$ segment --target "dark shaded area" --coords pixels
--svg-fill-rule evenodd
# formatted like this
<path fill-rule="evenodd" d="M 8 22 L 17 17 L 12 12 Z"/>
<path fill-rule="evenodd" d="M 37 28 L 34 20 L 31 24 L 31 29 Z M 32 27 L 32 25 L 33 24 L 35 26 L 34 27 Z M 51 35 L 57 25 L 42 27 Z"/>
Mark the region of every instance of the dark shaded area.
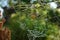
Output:
<path fill-rule="evenodd" d="M 20 0 L 27 3 L 28 4 L 29 4 L 31 0 Z"/>
<path fill-rule="evenodd" d="M 7 21 L 10 19 L 11 15 L 11 14 L 16 13 L 14 8 L 12 7 L 7 8 L 9 7 L 3 7 L 4 11 L 4 17 L 6 20 Z"/>
<path fill-rule="evenodd" d="M 60 16 L 57 15 L 60 15 L 57 11 L 53 12 L 55 11 L 51 10 L 48 12 L 48 18 L 50 22 L 56 24 L 60 27 Z"/>

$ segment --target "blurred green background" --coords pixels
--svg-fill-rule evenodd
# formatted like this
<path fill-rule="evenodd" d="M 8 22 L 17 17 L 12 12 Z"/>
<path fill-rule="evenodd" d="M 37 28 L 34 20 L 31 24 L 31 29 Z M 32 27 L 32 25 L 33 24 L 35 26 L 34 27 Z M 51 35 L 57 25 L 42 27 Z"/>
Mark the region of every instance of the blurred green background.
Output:
<path fill-rule="evenodd" d="M 16 3 L 14 3 L 10 0 L 10 4 L 9 2 L 10 6 L 13 6 L 15 9 L 16 13 L 15 14 L 11 14 L 11 18 L 10 16 L 9 21 L 3 26 L 10 28 L 12 33 L 12 38 L 10 39 L 15 40 L 29 40 L 28 36 L 30 35 L 26 35 L 31 31 L 27 31 L 30 30 L 34 31 L 30 33 L 34 33 L 32 34 L 37 35 L 39 34 L 39 36 L 41 36 L 41 35 L 45 37 L 40 37 L 39 37 L 34 40 L 60 40 L 60 12 L 58 8 L 54 9 L 51 9 L 49 6 L 48 2 L 51 2 L 47 0 L 48 1 L 40 0 L 34 1 L 34 3 L 30 3 L 30 0 L 14 0 L 18 2 Z M 36 31 L 39 33 L 36 33 L 34 32 Z M 53 0 L 54 2 L 57 0 Z M 59 2 L 59 0 L 56 1 Z M 36 6 L 33 6 L 34 5 Z M 42 34 L 40 34 L 40 33 L 41 33 Z M 44 36 L 44 34 L 45 34 L 45 35 Z M 32 38 L 32 40 L 33 40 L 33 39 Z"/>

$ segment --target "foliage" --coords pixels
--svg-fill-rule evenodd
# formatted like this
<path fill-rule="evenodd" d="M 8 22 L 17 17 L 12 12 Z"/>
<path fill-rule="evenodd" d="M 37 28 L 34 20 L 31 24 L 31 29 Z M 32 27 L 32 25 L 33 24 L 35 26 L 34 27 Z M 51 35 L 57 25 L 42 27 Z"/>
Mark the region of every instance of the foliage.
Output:
<path fill-rule="evenodd" d="M 43 35 L 44 37 L 46 39 L 43 39 L 43 37 L 41 37 L 42 39 L 41 40 L 53 40 L 51 39 L 55 40 L 55 37 L 57 38 L 56 40 L 58 39 L 58 35 L 59 33 L 58 34 L 59 29 L 58 28 L 59 26 L 57 25 L 60 25 L 58 20 L 57 22 L 58 18 L 56 21 L 56 18 L 52 18 L 56 16 L 59 18 L 60 16 L 58 15 L 60 15 L 58 11 L 57 10 L 59 9 L 53 10 L 50 9 L 48 4 L 41 4 L 37 3 L 38 5 L 38 6 L 35 4 L 31 4 L 36 6 L 32 7 L 30 6 L 32 5 L 24 4 L 24 1 L 23 4 L 19 4 L 15 6 L 14 6 L 16 10 L 16 14 L 12 14 L 10 20 L 6 25 L 7 26 L 11 29 L 12 33 L 12 40 L 28 40 L 28 35 L 27 37 L 28 32 L 31 32 L 27 30 L 32 30 L 32 33 L 35 35 L 38 35 L 39 33 L 39 36 Z M 51 36 L 55 36 L 54 38 L 49 37 Z M 38 40 L 40 38 L 36 39 Z M 57 15 L 57 13 L 58 13 L 58 14 Z M 55 16 L 55 14 L 56 14 L 56 15 Z M 54 22 L 54 20 L 55 20 L 55 21 Z M 34 34 L 34 33 L 35 33 L 36 34 Z M 45 35 L 44 36 L 44 34 L 45 34 Z"/>

